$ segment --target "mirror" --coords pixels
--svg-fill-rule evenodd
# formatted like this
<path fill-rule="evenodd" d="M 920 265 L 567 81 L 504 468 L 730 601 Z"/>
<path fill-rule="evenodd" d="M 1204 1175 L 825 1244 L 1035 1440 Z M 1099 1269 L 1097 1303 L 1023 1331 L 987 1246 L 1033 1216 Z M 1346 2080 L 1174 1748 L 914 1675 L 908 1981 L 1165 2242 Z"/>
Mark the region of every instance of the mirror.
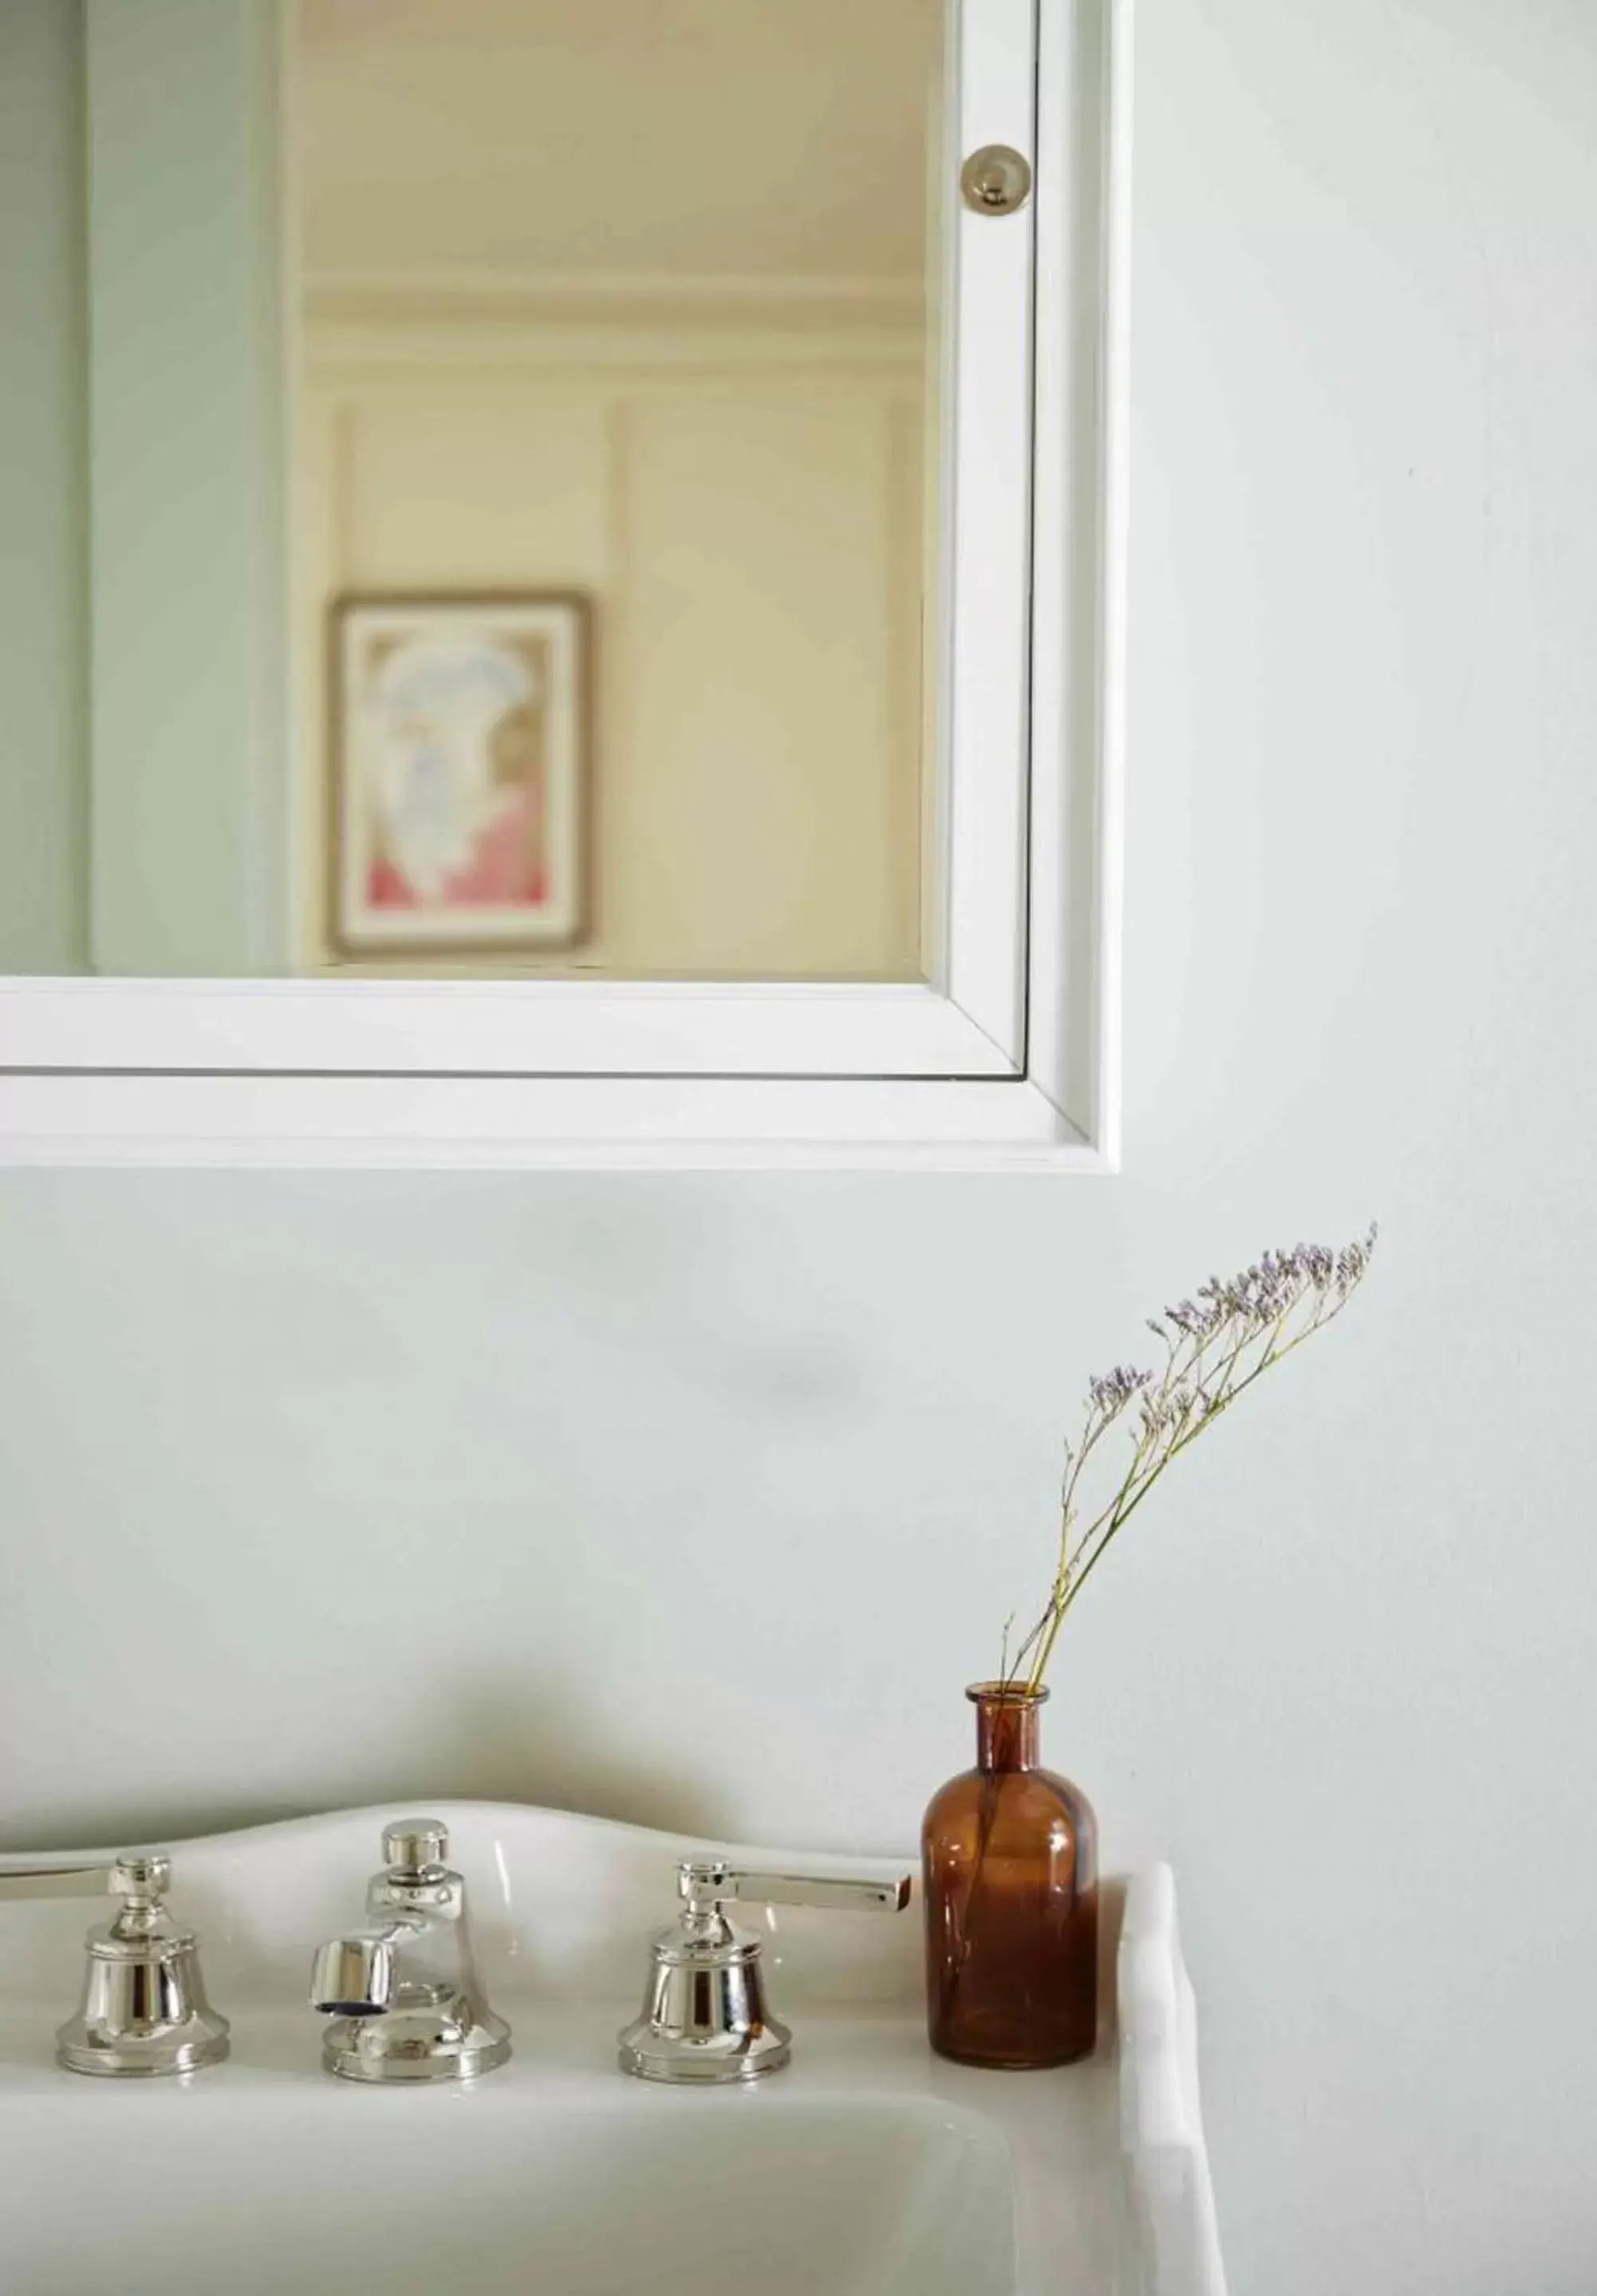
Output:
<path fill-rule="evenodd" d="M 10 226 L 0 294 L 8 367 L 6 719 L 0 730 L 0 1158 L 682 1164 L 1004 1160 L 1105 1169 L 1115 1141 L 1131 48 L 1119 0 L 613 0 L 42 1 L 0 13 L 0 201 Z"/>
<path fill-rule="evenodd" d="M 286 478 L 281 734 L 254 761 L 215 751 L 176 708 L 161 756 L 102 757 L 116 720 L 98 697 L 71 767 L 79 786 L 37 833 L 76 836 L 77 925 L 6 953 L 11 972 L 308 976 L 918 980 L 928 972 L 928 875 L 939 840 L 948 152 L 943 0 L 296 0 L 287 12 L 276 221 L 260 231 L 263 297 L 275 250 L 283 261 L 281 442 Z M 219 882 L 208 824 L 236 798 L 238 870 Z M 159 383 L 162 309 L 148 298 L 145 351 Z M 110 416 L 97 419 L 95 469 L 116 471 Z M 109 46 L 89 109 L 117 97 Z M 193 93 L 169 80 L 153 100 L 181 111 Z"/>

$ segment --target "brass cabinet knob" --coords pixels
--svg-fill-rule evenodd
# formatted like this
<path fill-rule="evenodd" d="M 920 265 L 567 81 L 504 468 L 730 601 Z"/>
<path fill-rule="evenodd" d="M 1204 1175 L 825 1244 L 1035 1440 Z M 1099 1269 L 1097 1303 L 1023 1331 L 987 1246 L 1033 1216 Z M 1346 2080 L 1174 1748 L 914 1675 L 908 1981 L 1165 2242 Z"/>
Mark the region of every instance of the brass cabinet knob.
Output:
<path fill-rule="evenodd" d="M 1000 216 L 1014 213 L 1023 207 L 1031 191 L 1032 175 L 1028 160 L 1013 148 L 998 144 L 980 147 L 967 158 L 961 168 L 960 184 L 964 201 L 975 213 Z"/>

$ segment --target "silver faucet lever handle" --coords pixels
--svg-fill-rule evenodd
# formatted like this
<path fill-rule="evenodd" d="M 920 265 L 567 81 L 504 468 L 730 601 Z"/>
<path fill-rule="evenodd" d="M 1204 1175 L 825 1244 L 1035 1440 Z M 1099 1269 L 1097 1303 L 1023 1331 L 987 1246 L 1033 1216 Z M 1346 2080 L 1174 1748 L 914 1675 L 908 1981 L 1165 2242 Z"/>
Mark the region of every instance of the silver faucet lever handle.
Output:
<path fill-rule="evenodd" d="M 729 1900 L 860 1911 L 904 1909 L 910 1899 L 912 1878 L 906 1874 L 882 1880 L 798 1875 L 733 1868 L 722 1859 L 687 1859 L 679 1868 L 678 1889 L 690 1916 L 712 1913 L 720 1903 Z"/>
<path fill-rule="evenodd" d="M 79 1865 L 37 1876 L 41 1890 L 76 1894 L 105 1891 L 123 1901 L 111 1922 L 88 1931 L 84 1988 L 78 2013 L 57 2031 L 57 2062 L 70 2072 L 116 2077 L 189 2073 L 223 2060 L 228 2054 L 228 2021 L 211 2008 L 204 1992 L 195 1934 L 174 1921 L 163 1902 L 171 1877 L 171 1861 L 162 1850 L 125 1849 L 105 1866 Z"/>
<path fill-rule="evenodd" d="M 0 1859 L 0 1900 L 84 1898 L 110 1894 L 126 1897 L 131 1906 L 147 1907 L 162 1895 L 169 1883 L 170 1864 L 163 1853 L 144 1849 L 122 1851 L 112 1862 L 64 1861 L 49 1864 Z"/>
<path fill-rule="evenodd" d="M 761 1940 L 734 1929 L 720 1909 L 729 1900 L 864 1911 L 903 1909 L 912 1887 L 907 1874 L 879 1879 L 797 1874 L 735 1867 L 725 1858 L 689 1857 L 678 1866 L 678 1890 L 684 1906 L 679 1921 L 652 1941 L 649 1981 L 640 2015 L 618 2036 L 621 2067 L 630 2075 L 667 2083 L 745 2082 L 781 2069 L 789 2060 L 792 2032 L 770 2013 L 764 1988 Z"/>

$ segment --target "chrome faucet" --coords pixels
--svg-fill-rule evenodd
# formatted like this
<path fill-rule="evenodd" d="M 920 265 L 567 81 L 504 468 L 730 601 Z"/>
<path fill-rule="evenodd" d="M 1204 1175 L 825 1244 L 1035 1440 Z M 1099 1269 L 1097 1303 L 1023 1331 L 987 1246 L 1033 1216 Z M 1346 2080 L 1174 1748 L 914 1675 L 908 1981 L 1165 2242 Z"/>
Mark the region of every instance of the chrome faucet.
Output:
<path fill-rule="evenodd" d="M 642 2013 L 619 2035 L 621 2069 L 638 2077 L 666 2083 L 746 2082 L 789 2062 L 792 2032 L 770 2014 L 765 1996 L 759 1938 L 733 1926 L 721 1909 L 731 1900 L 854 1910 L 903 1910 L 912 1886 L 908 1874 L 880 1882 L 737 1870 L 720 1859 L 687 1859 L 678 1867 L 678 1891 L 684 1907 L 677 1921 L 653 1940 L 650 1977 Z"/>
<path fill-rule="evenodd" d="M 170 1880 L 170 1863 L 164 1854 L 148 1849 L 123 1852 L 110 1862 L 0 1863 L 0 1899 L 80 1897 L 111 1894 L 124 1900 L 120 1912 L 107 1924 L 91 1929 L 86 1939 L 87 1964 L 79 2013 L 57 2030 L 57 2062 L 69 2070 L 92 2075 L 129 2077 L 188 2072 L 219 2062 L 229 2054 L 229 2021 L 210 2007 L 204 1992 L 194 1932 L 177 1926 L 162 1903 Z"/>
<path fill-rule="evenodd" d="M 511 2052 L 510 2029 L 487 2005 L 476 1976 L 465 1879 L 447 1866 L 448 1831 L 435 1820 L 413 1817 L 389 1826 L 383 1834 L 383 1869 L 371 1879 L 366 1896 L 367 1925 L 323 1944 L 315 1956 L 309 1997 L 312 2006 L 330 2017 L 324 2038 L 323 2066 L 340 2077 L 371 2081 L 419 2081 L 468 2078 L 502 2065 Z"/>

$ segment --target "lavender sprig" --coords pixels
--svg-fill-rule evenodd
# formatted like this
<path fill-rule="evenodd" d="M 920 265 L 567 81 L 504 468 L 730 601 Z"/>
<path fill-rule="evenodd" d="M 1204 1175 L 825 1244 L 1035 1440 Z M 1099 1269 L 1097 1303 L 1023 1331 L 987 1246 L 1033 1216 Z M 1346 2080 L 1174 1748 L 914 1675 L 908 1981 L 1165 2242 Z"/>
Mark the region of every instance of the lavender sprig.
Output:
<path fill-rule="evenodd" d="M 1091 1380 L 1081 1440 L 1066 1447 L 1058 1559 L 1047 1605 L 1010 1661 L 1006 1646 L 1000 1679 L 1018 1681 L 1024 1666 L 1029 1691 L 1040 1685 L 1066 1614 L 1108 1545 L 1167 1467 L 1259 1377 L 1339 1315 L 1368 1272 L 1379 1233 L 1373 1224 L 1365 1237 L 1337 1250 L 1302 1242 L 1286 1250 L 1269 1250 L 1234 1277 L 1213 1277 L 1147 1324 L 1166 1351 L 1162 1371 L 1120 1365 Z M 1132 1445 L 1117 1485 L 1079 1532 L 1083 1474 L 1108 1431 L 1124 1423 Z"/>

